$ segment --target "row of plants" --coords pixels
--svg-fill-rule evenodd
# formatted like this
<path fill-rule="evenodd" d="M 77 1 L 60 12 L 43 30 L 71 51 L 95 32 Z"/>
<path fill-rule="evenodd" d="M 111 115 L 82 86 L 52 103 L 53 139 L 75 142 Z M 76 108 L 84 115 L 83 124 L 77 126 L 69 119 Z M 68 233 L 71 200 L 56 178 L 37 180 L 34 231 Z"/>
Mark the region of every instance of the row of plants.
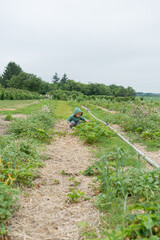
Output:
<path fill-rule="evenodd" d="M 140 141 L 144 143 L 151 149 L 151 148 L 155 149 L 159 149 L 160 147 L 159 140 L 160 142 L 160 104 L 154 103 L 145 103 L 138 100 L 123 103 L 119 103 L 107 101 L 106 100 L 100 101 L 95 100 L 95 101 L 88 102 L 84 103 L 87 104 L 94 114 L 98 117 L 100 116 L 104 121 L 114 124 L 117 124 L 121 126 L 123 130 L 129 133 L 132 133 L 132 139 L 136 141 Z M 104 108 L 110 111 L 115 111 L 115 113 L 106 112 L 102 110 L 95 106 L 99 106 Z"/>
<path fill-rule="evenodd" d="M 99 160 L 96 160 L 93 165 L 89 166 L 84 172 L 83 174 L 89 176 L 94 176 L 94 185 L 93 187 L 95 192 L 94 203 L 97 208 L 103 213 L 98 228 L 90 227 L 90 223 L 80 223 L 81 233 L 84 239 L 92 239 L 117 240 L 146 239 L 155 240 L 160 238 L 160 173 L 160 169 L 155 169 L 151 171 L 146 170 L 144 165 L 142 169 L 142 164 L 128 165 L 127 153 L 123 149 L 116 147 L 114 154 L 111 150 Z M 117 136 L 109 130 L 96 122 L 81 124 L 76 127 L 74 133 L 84 140 L 88 144 L 94 145 L 99 152 L 99 148 L 103 153 L 103 147 L 102 142 L 105 142 L 106 148 Z M 130 159 L 134 162 L 134 158 Z"/>
<path fill-rule="evenodd" d="M 43 109 L 33 114 L 26 119 L 15 119 L 11 122 L 7 131 L 7 135 L 1 135 L 0 138 L 0 236 L 6 235 L 8 231 L 7 224 L 12 215 L 17 209 L 19 207 L 17 203 L 20 187 L 24 185 L 31 186 L 34 184 L 32 182 L 35 177 L 38 177 L 38 168 L 44 166 L 41 160 L 40 152 L 39 148 L 43 142 L 47 142 L 50 140 L 51 136 L 50 128 L 53 127 L 54 122 L 53 115 L 48 106 L 43 106 Z"/>
<path fill-rule="evenodd" d="M 114 170 L 110 165 L 105 156 L 100 161 L 96 161 L 93 165 L 89 167 L 84 171 L 84 175 L 92 176 L 96 177 L 95 181 L 97 186 L 97 182 L 100 184 L 95 189 L 94 205 L 101 211 L 103 211 L 103 217 L 101 217 L 101 224 L 99 225 L 98 232 L 96 228 L 90 232 L 87 228 L 83 228 L 82 233 L 83 236 L 88 236 L 84 239 L 101 239 L 112 240 L 116 239 L 119 240 L 126 239 L 124 240 L 139 239 L 151 239 L 155 240 L 160 238 L 160 190 L 159 192 L 160 184 L 160 169 L 155 169 L 150 172 L 146 170 L 131 168 L 125 169 L 120 167 L 119 161 L 117 158 L 117 166 Z M 101 238 L 94 238 L 99 237 Z"/>
<path fill-rule="evenodd" d="M 96 100 L 101 101 L 106 100 L 118 102 L 127 102 L 132 100 L 133 101 L 135 100 L 135 96 L 125 97 L 119 97 L 103 95 L 92 95 L 88 96 L 82 93 L 83 92 L 75 91 L 69 91 L 60 89 L 56 89 L 51 91 L 50 90 L 49 94 L 52 98 L 52 99 L 56 100 L 71 101 L 75 101 L 77 102 L 85 100 Z"/>
<path fill-rule="evenodd" d="M 32 92 L 25 90 L 10 88 L 4 88 L 0 87 L 0 100 L 19 100 L 36 99 L 40 99 L 44 98 L 44 96 L 38 93 L 34 92 Z"/>

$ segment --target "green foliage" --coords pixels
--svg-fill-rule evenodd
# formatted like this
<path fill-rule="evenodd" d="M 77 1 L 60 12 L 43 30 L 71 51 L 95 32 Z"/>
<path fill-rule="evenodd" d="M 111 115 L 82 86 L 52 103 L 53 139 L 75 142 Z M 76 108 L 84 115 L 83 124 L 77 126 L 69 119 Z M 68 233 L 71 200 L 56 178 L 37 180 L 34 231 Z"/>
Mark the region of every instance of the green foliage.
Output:
<path fill-rule="evenodd" d="M 52 91 L 51 95 L 54 95 L 54 99 L 67 100 L 68 100 L 65 92 L 65 94 L 63 94 L 63 98 L 60 97 L 58 93 L 54 94 L 55 89 L 56 90 L 61 90 L 64 92 L 69 91 L 72 96 L 73 96 L 72 99 L 75 99 L 77 94 L 72 94 L 73 91 L 79 93 L 78 95 L 94 96 L 97 95 L 111 96 L 118 97 L 118 101 L 123 101 L 123 97 L 128 97 L 133 96 L 135 98 L 136 94 L 135 90 L 131 87 L 125 88 L 122 86 L 117 86 L 113 84 L 109 86 L 104 85 L 106 84 L 92 83 L 86 84 L 78 82 L 68 79 L 67 75 L 65 72 L 60 80 L 59 76 L 56 72 L 53 76 L 52 79 L 53 84 L 48 83 L 44 81 L 40 78 L 35 75 L 30 73 L 26 73 L 22 70 L 20 66 L 13 62 L 10 62 L 7 66 L 4 72 L 0 78 L 0 83 L 3 87 L 7 87 L 37 92 L 43 94 L 45 94 Z"/>
<path fill-rule="evenodd" d="M 70 203 L 77 203 L 82 199 L 84 198 L 84 192 L 82 192 L 78 189 L 76 190 L 72 189 L 71 193 L 67 194 L 68 198 L 67 202 Z"/>
<path fill-rule="evenodd" d="M 14 136 L 18 137 L 33 138 L 42 141 L 47 141 L 51 138 L 49 130 L 53 125 L 54 124 L 53 115 L 47 107 L 46 109 L 42 109 L 42 110 L 34 114 L 33 114 L 26 119 L 18 118 L 20 119 L 15 119 L 9 126 L 7 132 L 10 134 L 14 134 Z"/>
<path fill-rule="evenodd" d="M 93 176 L 94 175 L 94 171 L 92 166 L 88 166 L 87 168 L 83 173 L 84 176 Z"/>
<path fill-rule="evenodd" d="M 0 181 L 0 235 L 2 235 L 6 234 L 7 228 L 6 230 L 6 225 L 7 219 L 11 218 L 12 215 L 15 211 L 18 206 L 16 202 L 17 202 L 18 199 L 17 198 L 18 191 L 7 185 Z"/>
<path fill-rule="evenodd" d="M 123 224 L 119 224 L 116 228 L 115 230 L 108 230 L 103 220 L 102 224 L 101 233 L 103 237 L 106 236 L 108 237 L 104 239 L 112 240 L 116 239 L 120 240 L 124 238 L 125 240 L 134 239 L 157 240 L 160 238 L 160 216 L 159 209 L 160 211 L 159 204 L 159 200 L 157 203 L 153 202 L 149 202 L 141 204 L 132 205 L 130 208 L 131 210 L 137 212 L 138 213 L 128 214 L 121 221 L 125 223 Z"/>
<path fill-rule="evenodd" d="M 136 93 L 133 88 L 130 87 L 126 88 L 122 87 L 124 86 L 118 86 L 114 85 L 106 86 L 105 84 L 93 83 L 86 84 L 78 82 L 76 82 L 73 80 L 68 79 L 66 74 L 65 73 L 60 81 L 57 73 L 53 76 L 53 88 L 58 90 L 60 89 L 64 91 L 68 91 L 73 92 L 71 91 L 76 91 L 88 96 L 95 95 L 103 95 L 108 96 L 123 97 L 136 96 Z"/>
<path fill-rule="evenodd" d="M 9 62 L 4 71 L 2 75 L 1 82 L 0 82 L 2 85 L 2 86 L 6 88 L 7 86 L 8 88 L 8 84 L 9 80 L 13 77 L 11 76 L 17 76 L 21 71 L 22 73 L 22 70 L 20 66 L 13 62 Z"/>
<path fill-rule="evenodd" d="M 23 90 L 11 88 L 7 88 L 5 89 L 1 87 L 0 88 L 0 100 L 17 100 L 34 99 L 40 99 L 44 98 L 43 96 L 37 93 L 28 91 L 27 90 Z"/>
<path fill-rule="evenodd" d="M 45 92 L 44 90 L 44 86 L 45 82 L 42 81 L 42 79 L 33 74 L 26 73 L 24 72 L 20 72 L 19 75 L 15 75 L 8 81 L 7 82 L 8 87 L 13 88 L 27 90 L 33 92 L 38 92 L 42 94 L 46 93 Z"/>
<path fill-rule="evenodd" d="M 124 170 L 125 169 L 121 169 L 119 163 L 117 163 L 117 167 L 114 171 L 114 168 L 110 168 L 108 162 L 107 163 L 104 156 L 100 162 L 95 162 L 94 167 L 98 172 L 97 179 L 100 183 L 100 194 L 96 198 L 96 205 L 104 210 L 109 208 L 108 206 L 112 205 L 114 200 L 118 198 L 118 197 L 123 199 L 126 195 L 135 199 L 139 202 L 139 199 L 150 201 L 158 198 L 159 194 L 160 184 L 160 169 L 156 169 L 152 171 L 143 170 L 136 168 L 138 169 L 133 168 Z"/>
<path fill-rule="evenodd" d="M 129 133 L 134 141 L 142 142 L 146 144 L 150 149 L 158 149 L 160 146 L 159 142 L 160 140 L 160 136 L 159 132 L 160 126 L 160 117 L 159 113 L 160 109 L 160 104 L 156 103 L 143 103 L 139 100 L 132 101 L 126 102 L 121 103 L 121 102 L 117 103 L 116 100 L 112 101 L 103 99 L 96 99 L 91 101 L 93 105 L 87 103 L 88 107 L 90 108 L 94 115 L 107 122 L 120 125 L 124 131 Z M 103 107 L 104 111 L 101 109 L 95 107 L 95 105 Z"/>
<path fill-rule="evenodd" d="M 68 180 L 73 182 L 72 183 L 72 184 L 74 187 L 75 188 L 80 185 L 80 182 L 76 181 L 75 178 L 76 177 L 72 177 Z"/>
<path fill-rule="evenodd" d="M 88 123 L 80 124 L 75 127 L 75 132 L 72 134 L 80 136 L 80 138 L 84 140 L 86 143 L 91 144 L 101 141 L 102 140 L 100 139 L 104 137 L 109 138 L 115 134 L 113 133 L 111 133 L 111 131 L 103 125 L 98 123 L 99 122 L 90 122 Z"/>
<path fill-rule="evenodd" d="M 15 141 L 13 138 L 5 136 L 7 137 L 0 136 L 0 149 L 1 160 L 0 169 L 1 173 L 0 177 L 0 181 L 4 182 L 9 185 L 13 185 L 30 184 L 34 177 L 35 168 L 40 167 L 38 166 L 43 166 L 42 162 L 39 159 L 39 157 L 36 145 L 32 141 L 26 140 L 21 140 Z"/>
<path fill-rule="evenodd" d="M 99 190 L 95 197 L 95 205 L 101 210 L 106 213 L 106 219 L 104 216 L 101 220 L 101 227 L 100 229 L 101 239 L 120 239 L 154 239 L 153 237 L 154 235 L 156 240 L 160 236 L 160 215 L 159 211 L 160 187 L 160 169 L 154 169 L 153 171 L 141 170 L 143 169 L 127 168 L 125 169 L 121 168 L 118 162 L 116 168 L 111 167 L 106 160 L 105 155 L 101 160 L 95 162 L 91 169 L 95 172 L 96 179 L 99 183 Z M 125 200 L 128 195 L 128 203 L 137 202 L 137 203 L 128 207 L 128 211 L 131 213 L 126 214 L 126 200 Z M 114 230 L 109 228 L 109 221 L 114 218 Z M 113 214 L 116 210 L 118 214 L 117 222 L 115 222 L 116 214 Z M 120 211 L 124 203 L 124 213 Z M 117 225 L 116 230 L 115 225 Z M 130 212 L 132 211 L 136 213 Z"/>
<path fill-rule="evenodd" d="M 133 239 L 136 239 L 139 235 L 142 239 L 146 238 L 147 239 L 152 236 L 157 236 L 157 238 L 156 237 L 152 239 L 158 239 L 159 239 L 160 235 L 160 204 L 159 200 L 158 202 L 147 202 L 138 204 L 131 206 L 130 207 L 131 210 L 136 211 L 142 211 L 143 213 L 128 214 L 125 219 L 125 236 L 127 236 Z"/>
<path fill-rule="evenodd" d="M 119 183 L 117 190 L 120 194 L 121 188 L 126 192 L 125 193 L 131 196 L 132 195 L 136 197 L 137 198 L 143 198 L 149 201 L 149 200 L 153 200 L 156 199 L 159 194 L 160 184 L 160 170 L 159 168 L 157 169 L 152 170 L 154 171 L 150 171 L 138 169 L 130 169 L 123 171 L 123 174 L 119 174 L 117 180 Z"/>
<path fill-rule="evenodd" d="M 13 120 L 13 119 L 12 115 L 8 114 L 7 114 L 4 119 L 5 121 L 9 121 Z"/>
<path fill-rule="evenodd" d="M 40 160 L 37 148 L 33 141 L 25 140 L 19 140 L 17 141 L 13 138 L 9 136 L 0 136 L 0 235 L 6 234 L 7 229 L 6 225 L 7 223 L 7 219 L 11 217 L 13 213 L 17 206 L 17 193 L 18 195 L 17 187 L 23 185 L 31 186 L 35 175 L 36 169 L 41 166 L 44 166 Z"/>
<path fill-rule="evenodd" d="M 52 78 L 53 85 L 54 84 L 55 84 L 59 82 L 60 80 L 60 79 L 57 73 L 55 73 Z"/>
<path fill-rule="evenodd" d="M 42 110 L 32 115 L 26 119 L 17 119 L 10 124 L 9 131 L 7 131 L 13 135 L 0 136 L 0 235 L 5 235 L 7 231 L 7 222 L 9 217 L 10 219 L 12 215 L 17 206 L 17 197 L 18 191 L 16 190 L 18 187 L 23 185 L 32 186 L 32 180 L 38 176 L 36 172 L 38 168 L 44 166 L 44 165 L 40 159 L 40 156 L 38 152 L 37 141 L 34 140 L 46 141 L 49 138 L 48 131 L 53 125 L 53 117 L 48 106 L 43 106 Z M 56 180 L 55 184 L 59 184 Z"/>
<path fill-rule="evenodd" d="M 83 235 L 83 239 L 95 239 L 95 236 L 97 240 L 97 236 L 98 237 L 95 231 L 95 229 L 90 226 L 89 226 L 88 222 L 80 222 L 79 221 L 78 226 L 80 229 L 80 233 L 82 237 Z"/>

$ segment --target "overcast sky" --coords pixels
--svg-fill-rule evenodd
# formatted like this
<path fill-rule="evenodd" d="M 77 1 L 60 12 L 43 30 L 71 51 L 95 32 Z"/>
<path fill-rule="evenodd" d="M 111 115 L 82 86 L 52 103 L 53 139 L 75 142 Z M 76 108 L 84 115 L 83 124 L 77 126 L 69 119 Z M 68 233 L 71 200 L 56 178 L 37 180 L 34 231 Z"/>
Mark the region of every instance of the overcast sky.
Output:
<path fill-rule="evenodd" d="M 35 74 L 44 80 L 50 82 L 53 75 L 56 71 L 61 77 L 65 72 L 70 79 L 84 83 L 93 82 L 103 83 L 107 85 L 113 84 L 133 87 L 136 91 L 151 92 L 160 92 L 160 0 L 0 0 L 0 74 L 2 74 L 7 64 L 12 61 L 20 65 L 22 69 L 26 72 Z"/>

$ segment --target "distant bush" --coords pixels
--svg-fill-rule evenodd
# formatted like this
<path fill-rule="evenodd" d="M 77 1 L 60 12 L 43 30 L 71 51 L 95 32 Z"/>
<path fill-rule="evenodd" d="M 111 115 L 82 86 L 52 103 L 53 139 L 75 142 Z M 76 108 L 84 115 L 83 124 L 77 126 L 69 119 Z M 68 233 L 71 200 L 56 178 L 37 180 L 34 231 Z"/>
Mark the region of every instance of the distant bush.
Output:
<path fill-rule="evenodd" d="M 27 91 L 28 90 L 23 90 L 11 88 L 5 88 L 7 89 L 0 87 L 0 100 L 20 100 L 35 99 L 39 99 L 44 98 L 44 96 L 39 94 L 39 93 Z"/>

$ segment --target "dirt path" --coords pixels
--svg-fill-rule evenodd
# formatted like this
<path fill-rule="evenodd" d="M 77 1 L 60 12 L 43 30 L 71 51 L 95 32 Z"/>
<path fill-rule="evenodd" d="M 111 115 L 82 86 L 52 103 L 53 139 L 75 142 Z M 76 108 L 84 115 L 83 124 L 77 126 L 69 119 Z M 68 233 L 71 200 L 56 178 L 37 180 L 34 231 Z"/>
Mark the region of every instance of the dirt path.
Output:
<path fill-rule="evenodd" d="M 71 204 L 67 202 L 67 195 L 70 191 L 69 188 L 73 187 L 73 181 L 69 180 L 71 177 L 75 177 L 76 181 L 80 182 L 78 188 L 85 193 L 85 196 L 89 197 L 93 196 L 93 188 L 89 185 L 93 183 L 91 177 L 86 177 L 80 174 L 80 171 L 84 171 L 91 163 L 91 153 L 88 148 L 76 137 L 67 134 L 66 136 L 58 137 L 47 147 L 47 155 L 49 155 L 50 159 L 46 161 L 46 166 L 41 171 L 41 177 L 35 180 L 35 189 L 25 189 L 20 196 L 20 202 L 21 208 L 12 219 L 11 224 L 12 231 L 11 236 L 11 240 L 70 240 L 75 239 L 73 240 L 84 239 L 79 236 L 78 223 L 83 221 L 87 221 L 92 224 L 98 223 L 99 219 L 99 211 L 94 206 L 92 200 L 81 200 L 79 203 Z M 63 122 L 55 127 L 59 129 L 67 128 L 66 123 Z M 61 174 L 62 170 L 66 175 Z"/>
<path fill-rule="evenodd" d="M 120 112 L 117 111 L 112 111 L 107 109 L 100 106 L 95 106 L 102 110 L 109 113 L 116 114 Z"/>

